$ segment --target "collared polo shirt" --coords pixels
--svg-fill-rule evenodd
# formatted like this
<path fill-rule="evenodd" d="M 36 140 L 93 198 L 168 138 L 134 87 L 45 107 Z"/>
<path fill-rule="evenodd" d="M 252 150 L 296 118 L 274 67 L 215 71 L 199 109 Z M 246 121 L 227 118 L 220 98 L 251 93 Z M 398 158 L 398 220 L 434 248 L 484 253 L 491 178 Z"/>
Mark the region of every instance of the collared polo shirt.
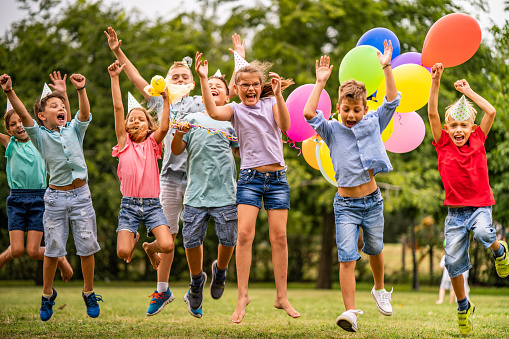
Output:
<path fill-rule="evenodd" d="M 401 95 L 398 91 L 398 96 L 391 102 L 387 102 L 386 97 L 384 97 L 382 105 L 375 111 L 368 112 L 357 124 L 350 128 L 335 120 L 325 120 L 322 111 L 317 111 L 318 115 L 307 121 L 325 142 L 329 148 L 338 187 L 356 187 L 370 181 L 369 170 L 373 170 L 374 175 L 381 172 L 388 172 L 392 170 L 392 166 L 386 152 L 383 142 L 380 135 L 389 123 L 396 109 L 400 102 Z"/>
<path fill-rule="evenodd" d="M 34 119 L 34 127 L 24 127 L 27 133 L 44 160 L 50 177 L 49 184 L 56 186 L 65 186 L 71 184 L 76 179 L 88 180 L 87 168 L 83 152 L 83 141 L 86 130 L 92 118 L 91 113 L 87 122 L 80 122 L 78 118 L 79 110 L 73 119 L 64 126 L 59 127 L 58 130 L 49 130 L 42 126 L 40 128 Z"/>
<path fill-rule="evenodd" d="M 11 137 L 10 143 L 8 145 L 5 152 L 5 156 L 7 159 L 6 169 L 8 184 L 11 189 L 47 189 L 47 173 L 45 164 L 38 151 L 35 147 L 31 140 L 24 142 L 18 141 L 15 137 Z"/>

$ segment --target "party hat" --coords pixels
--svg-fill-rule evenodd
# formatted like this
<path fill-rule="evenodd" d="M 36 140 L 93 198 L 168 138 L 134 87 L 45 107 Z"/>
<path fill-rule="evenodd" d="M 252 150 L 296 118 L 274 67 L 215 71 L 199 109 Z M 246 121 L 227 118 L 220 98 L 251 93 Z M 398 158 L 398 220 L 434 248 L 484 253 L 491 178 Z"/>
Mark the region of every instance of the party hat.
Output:
<path fill-rule="evenodd" d="M 128 93 L 128 112 L 135 108 L 142 108 L 142 107 L 139 103 L 133 96 L 129 91 Z"/>
<path fill-rule="evenodd" d="M 223 76 L 219 68 L 213 76 L 218 77 L 222 77 Z"/>
<path fill-rule="evenodd" d="M 241 68 L 246 66 L 250 64 L 249 63 L 235 51 L 234 54 L 235 68 L 235 72 L 236 72 Z"/>
<path fill-rule="evenodd" d="M 7 104 L 6 111 L 8 111 L 12 109 L 13 109 L 13 107 L 9 99 L 7 99 Z"/>
<path fill-rule="evenodd" d="M 44 83 L 43 92 L 42 90 L 41 99 L 42 99 L 49 94 L 52 93 L 52 92 L 48 85 L 46 84 L 48 83 Z"/>
<path fill-rule="evenodd" d="M 470 116 L 470 112 L 467 101 L 464 95 L 462 95 L 462 96 L 454 106 L 451 110 L 450 113 L 451 118 L 452 118 L 457 121 L 464 121 L 469 119 L 471 115 Z"/>
<path fill-rule="evenodd" d="M 189 67 L 187 68 L 191 68 L 193 60 L 191 57 L 187 56 L 183 58 L 182 61 L 184 63 Z"/>

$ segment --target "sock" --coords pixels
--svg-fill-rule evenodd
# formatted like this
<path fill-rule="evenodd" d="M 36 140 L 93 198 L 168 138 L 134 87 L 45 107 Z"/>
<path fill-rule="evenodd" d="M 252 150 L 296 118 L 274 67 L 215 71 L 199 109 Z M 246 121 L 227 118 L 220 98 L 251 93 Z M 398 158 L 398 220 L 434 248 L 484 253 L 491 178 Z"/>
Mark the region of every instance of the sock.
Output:
<path fill-rule="evenodd" d="M 385 288 L 377 290 L 374 291 L 380 292 L 381 291 L 385 291 Z"/>
<path fill-rule="evenodd" d="M 159 293 L 163 293 L 168 291 L 168 282 L 157 282 L 157 292 Z"/>
<path fill-rule="evenodd" d="M 493 250 L 492 250 L 494 254 L 495 258 L 498 258 L 503 256 L 505 252 L 505 250 L 504 246 L 500 245 L 499 249 L 495 251 Z"/>
<path fill-rule="evenodd" d="M 203 270 L 199 275 L 193 276 L 191 276 L 192 280 L 191 284 L 195 286 L 196 286 L 200 285 L 203 279 Z"/>
<path fill-rule="evenodd" d="M 84 297 L 88 297 L 93 293 L 94 293 L 93 289 L 92 291 L 88 292 L 83 291 L 83 294 L 86 296 Z"/>
<path fill-rule="evenodd" d="M 470 306 L 470 304 L 467 298 L 465 297 L 464 299 L 460 300 L 457 301 L 458 305 L 458 311 L 467 311 Z"/>
<path fill-rule="evenodd" d="M 219 269 L 216 265 L 215 277 L 216 275 L 217 279 L 222 280 L 226 279 L 226 272 L 228 268 L 228 267 L 225 269 L 223 270 Z"/>
<path fill-rule="evenodd" d="M 42 294 L 42 297 L 48 300 L 50 300 L 51 296 L 52 296 L 52 294 L 48 295 L 44 294 Z"/>

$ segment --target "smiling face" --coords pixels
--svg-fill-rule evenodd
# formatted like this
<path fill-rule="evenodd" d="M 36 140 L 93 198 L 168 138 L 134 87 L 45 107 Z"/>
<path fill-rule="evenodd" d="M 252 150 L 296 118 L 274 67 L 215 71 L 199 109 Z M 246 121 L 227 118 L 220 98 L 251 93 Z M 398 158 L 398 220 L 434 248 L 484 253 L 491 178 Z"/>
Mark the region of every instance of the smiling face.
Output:
<path fill-rule="evenodd" d="M 347 98 L 345 98 L 338 103 L 336 107 L 339 113 L 342 124 L 349 128 L 355 126 L 363 117 L 368 111 L 368 105 L 367 107 L 362 99 L 355 100 Z"/>
<path fill-rule="evenodd" d="M 216 106 L 223 106 L 227 103 L 229 102 L 229 98 L 227 94 L 227 87 L 224 81 L 218 78 L 211 78 L 208 80 L 208 84 L 215 102 Z"/>
<path fill-rule="evenodd" d="M 6 122 L 7 132 L 10 136 L 14 136 L 18 141 L 22 142 L 26 142 L 30 139 L 29 138 L 26 132 L 23 127 L 21 119 L 18 114 L 14 113 L 12 113 Z"/>
<path fill-rule="evenodd" d="M 45 103 L 43 110 L 38 113 L 38 117 L 43 123 L 45 128 L 51 130 L 59 126 L 65 126 L 67 119 L 66 120 L 67 113 L 64 102 L 61 98 L 55 97 L 50 97 Z"/>
<path fill-rule="evenodd" d="M 444 126 L 444 129 L 449 135 L 454 144 L 459 147 L 464 145 L 467 143 L 472 132 L 474 132 L 477 127 L 472 118 L 464 121 L 458 121 L 450 118 Z"/>
<path fill-rule="evenodd" d="M 262 89 L 262 80 L 259 73 L 244 72 L 238 75 L 238 80 L 235 85 L 235 88 L 243 104 L 247 106 L 252 106 L 256 104 L 259 100 L 261 95 Z"/>
<path fill-rule="evenodd" d="M 126 118 L 126 130 L 129 134 L 133 141 L 137 142 L 141 142 L 145 140 L 149 131 L 149 122 L 145 113 L 145 112 L 139 109 L 132 109 L 128 114 Z"/>

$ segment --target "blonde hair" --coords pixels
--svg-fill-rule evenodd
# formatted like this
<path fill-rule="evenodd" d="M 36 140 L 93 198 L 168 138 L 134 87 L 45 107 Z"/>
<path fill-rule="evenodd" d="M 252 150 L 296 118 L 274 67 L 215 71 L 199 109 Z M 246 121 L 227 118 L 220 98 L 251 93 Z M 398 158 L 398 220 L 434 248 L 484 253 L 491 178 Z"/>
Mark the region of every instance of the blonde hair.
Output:
<path fill-rule="evenodd" d="M 169 69 L 167 73 L 168 74 L 169 74 L 171 70 L 179 68 L 184 68 L 188 70 L 192 79 L 193 77 L 193 75 L 191 70 L 189 66 L 186 62 L 180 61 L 175 61 L 171 67 Z"/>
<path fill-rule="evenodd" d="M 474 124 L 477 113 L 476 109 L 473 106 L 471 102 L 467 99 L 465 99 L 470 115 L 469 121 L 470 119 Z M 451 116 L 451 112 L 454 107 L 458 103 L 461 98 L 457 100 L 452 104 L 446 107 L 445 118 L 445 122 L 448 123 L 452 117 Z"/>
<path fill-rule="evenodd" d="M 352 79 L 344 82 L 339 88 L 339 104 L 344 99 L 352 100 L 353 101 L 357 101 L 361 99 L 364 107 L 366 106 L 367 102 L 367 92 L 365 86 L 362 82 Z"/>
<path fill-rule="evenodd" d="M 125 129 L 126 131 L 132 138 L 137 139 L 139 133 L 138 130 L 133 129 L 128 127 L 128 120 L 129 116 L 132 112 L 136 110 L 140 111 L 144 113 L 147 119 L 148 123 L 148 132 L 146 137 L 148 138 L 149 137 L 151 133 L 155 132 L 159 127 L 157 123 L 150 113 L 149 112 L 149 111 L 144 108 L 140 107 L 136 107 L 131 109 L 126 116 L 125 121 Z"/>
<path fill-rule="evenodd" d="M 262 89 L 260 99 L 265 97 L 276 96 L 273 92 L 271 82 L 267 82 L 267 75 L 268 71 L 272 66 L 273 64 L 267 61 L 262 62 L 255 60 L 249 64 L 239 69 L 235 74 L 235 84 L 238 84 L 242 73 L 255 73 L 259 75 L 260 82 L 262 85 Z M 281 92 L 295 82 L 291 79 L 287 79 L 281 78 Z"/>

